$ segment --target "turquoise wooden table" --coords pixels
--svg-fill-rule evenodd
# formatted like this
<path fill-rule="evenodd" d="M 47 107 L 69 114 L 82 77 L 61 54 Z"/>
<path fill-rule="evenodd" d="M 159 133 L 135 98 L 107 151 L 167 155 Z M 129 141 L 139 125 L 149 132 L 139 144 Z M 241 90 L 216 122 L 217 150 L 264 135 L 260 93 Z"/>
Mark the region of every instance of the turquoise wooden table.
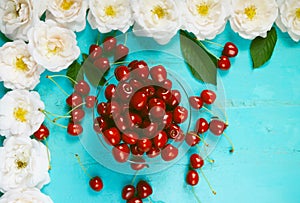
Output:
<path fill-rule="evenodd" d="M 226 100 L 226 109 L 230 125 L 226 132 L 232 139 L 236 148 L 235 153 L 229 155 L 227 142 L 223 137 L 211 156 L 216 162 L 212 164 L 206 164 L 203 169 L 218 194 L 214 196 L 202 178 L 195 188 L 197 194 L 203 203 L 226 203 L 237 202 L 250 203 L 254 202 L 263 203 L 300 203 L 300 197 L 300 115 L 300 43 L 294 43 L 287 34 L 278 32 L 278 40 L 272 60 L 261 68 L 254 71 L 251 67 L 251 60 L 249 52 L 250 41 L 244 40 L 234 33 L 228 28 L 213 41 L 223 44 L 230 40 L 236 43 L 240 51 L 238 57 L 234 60 L 232 68 L 227 72 L 219 72 L 225 90 Z M 132 176 L 116 173 L 102 166 L 91 157 L 84 149 L 78 140 L 67 135 L 65 131 L 46 122 L 50 128 L 51 134 L 48 141 L 52 159 L 52 168 L 50 172 L 51 183 L 43 188 L 43 192 L 51 196 L 55 203 L 107 202 L 123 202 L 120 195 L 123 186 L 131 182 Z M 137 179 L 147 179 L 153 187 L 152 203 L 165 203 L 192 203 L 196 202 L 190 187 L 185 184 L 188 156 L 186 156 L 170 168 L 159 173 L 146 176 L 138 176 Z M 44 77 L 50 72 L 46 72 L 42 75 L 41 82 L 36 89 L 40 94 L 48 110 L 60 113 L 66 112 L 63 96 L 55 86 Z M 88 185 L 89 178 L 85 175 L 74 157 L 74 153 L 80 154 L 83 163 L 91 175 L 100 175 L 104 182 L 104 189 L 98 193 L 91 190 Z M 82 52 L 87 52 L 89 45 L 94 42 L 97 34 L 89 28 L 77 35 Z M 67 91 L 72 92 L 68 80 L 59 80 L 60 84 L 65 87 Z M 186 67 L 179 71 L 186 78 L 192 78 Z M 0 82 L 0 98 L 6 91 Z M 189 79 L 197 91 L 197 81 Z M 170 43 L 176 43 L 177 37 Z"/>

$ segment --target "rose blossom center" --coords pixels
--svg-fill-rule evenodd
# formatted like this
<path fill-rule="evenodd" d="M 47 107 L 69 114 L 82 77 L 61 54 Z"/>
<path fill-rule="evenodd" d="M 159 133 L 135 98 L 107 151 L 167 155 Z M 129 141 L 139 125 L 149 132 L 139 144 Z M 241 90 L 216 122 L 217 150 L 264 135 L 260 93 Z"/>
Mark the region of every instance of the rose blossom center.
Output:
<path fill-rule="evenodd" d="M 256 12 L 257 8 L 253 5 L 252 5 L 248 7 L 247 6 L 244 10 L 244 13 L 247 17 L 248 19 L 253 20 L 253 19 L 256 15 L 257 13 Z"/>
<path fill-rule="evenodd" d="M 167 14 L 166 10 L 164 9 L 160 6 L 155 6 L 152 11 L 152 13 L 158 17 L 160 19 L 164 18 Z"/>
<path fill-rule="evenodd" d="M 61 51 L 62 51 L 63 47 L 62 49 L 63 46 L 62 43 L 59 39 L 54 39 L 56 40 L 50 40 L 47 44 L 48 54 L 56 55 L 57 54 Z"/>
<path fill-rule="evenodd" d="M 300 20 L 300 8 L 297 8 L 296 11 L 296 18 Z"/>
<path fill-rule="evenodd" d="M 23 169 L 27 167 L 28 165 L 28 163 L 26 161 L 16 160 L 16 163 L 17 169 Z"/>
<path fill-rule="evenodd" d="M 23 59 L 25 57 L 21 56 L 23 57 L 17 57 L 16 60 L 15 66 L 17 70 L 26 71 L 28 71 L 28 67 L 26 63 L 25 63 Z"/>
<path fill-rule="evenodd" d="M 104 11 L 105 9 L 105 14 L 106 16 L 115 17 L 116 16 L 116 12 L 113 6 L 109 5 L 111 6 L 109 6 L 105 7 Z"/>
<path fill-rule="evenodd" d="M 63 0 L 60 6 L 61 9 L 65 10 L 69 10 L 71 8 L 74 3 L 74 1 L 68 0 Z"/>
<path fill-rule="evenodd" d="M 199 15 L 203 16 L 207 16 L 209 12 L 209 6 L 205 3 L 201 3 L 203 4 L 197 5 L 197 10 Z"/>
<path fill-rule="evenodd" d="M 15 108 L 13 114 L 16 120 L 21 122 L 25 122 L 27 121 L 26 117 L 28 113 L 28 111 L 22 108 L 18 107 L 19 108 Z"/>

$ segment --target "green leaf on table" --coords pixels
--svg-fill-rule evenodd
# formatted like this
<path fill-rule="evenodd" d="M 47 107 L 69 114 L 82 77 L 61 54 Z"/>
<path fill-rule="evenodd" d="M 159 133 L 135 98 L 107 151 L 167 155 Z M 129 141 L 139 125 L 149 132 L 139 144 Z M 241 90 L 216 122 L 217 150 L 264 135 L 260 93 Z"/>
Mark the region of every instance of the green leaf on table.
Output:
<path fill-rule="evenodd" d="M 85 62 L 88 58 L 90 56 L 84 53 L 82 54 L 83 62 Z"/>
<path fill-rule="evenodd" d="M 273 27 L 267 34 L 266 38 L 258 37 L 255 38 L 252 42 L 250 47 L 250 51 L 252 59 L 253 64 L 253 68 L 258 68 L 266 63 L 271 57 L 273 53 L 277 40 L 277 36 L 276 29 Z"/>
<path fill-rule="evenodd" d="M 75 81 L 76 81 L 80 80 L 84 78 L 83 76 L 83 72 L 81 71 L 81 67 L 82 67 L 80 63 L 79 64 L 77 60 L 75 60 L 69 67 L 67 71 L 66 75 Z M 71 80 L 72 84 L 74 83 Z"/>
<path fill-rule="evenodd" d="M 195 78 L 206 83 L 209 83 L 215 85 L 217 84 L 217 70 L 216 68 L 217 58 L 213 55 L 207 51 L 203 44 L 196 39 L 195 36 L 185 31 L 181 30 L 180 33 L 180 37 L 181 51 L 186 63 L 189 67 L 191 72 Z"/>

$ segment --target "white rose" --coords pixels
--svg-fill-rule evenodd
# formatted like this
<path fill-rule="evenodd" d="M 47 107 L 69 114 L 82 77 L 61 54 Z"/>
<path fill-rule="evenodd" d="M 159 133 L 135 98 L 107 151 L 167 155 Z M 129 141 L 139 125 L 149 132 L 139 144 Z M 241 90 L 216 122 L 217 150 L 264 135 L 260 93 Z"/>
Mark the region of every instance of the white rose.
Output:
<path fill-rule="evenodd" d="M 130 0 L 90 0 L 89 2 L 89 6 L 90 10 L 88 16 L 88 21 L 92 28 L 93 29 L 98 29 L 100 33 L 105 33 L 109 32 L 113 30 L 119 30 L 124 33 L 128 30 L 133 23 L 132 12 L 130 6 Z"/>
<path fill-rule="evenodd" d="M 38 110 L 40 109 L 44 109 L 44 103 L 40 99 L 39 93 L 32 91 L 30 92 L 26 90 L 13 90 L 6 93 L 0 101 L 0 134 L 7 137 L 12 136 L 28 136 L 32 135 L 36 131 L 37 131 L 44 120 L 44 114 Z"/>
<path fill-rule="evenodd" d="M 233 30 L 239 34 L 242 37 L 246 39 L 253 39 L 258 36 L 262 37 L 266 37 L 267 33 L 272 27 L 278 15 L 278 6 L 275 0 L 232 0 L 231 4 L 232 6 L 232 14 L 230 20 L 230 24 Z"/>
<path fill-rule="evenodd" d="M 5 43 L 0 49 L 0 72 L 1 78 L 0 80 L 4 81 L 4 87 L 12 89 L 25 89 L 30 90 L 34 89 L 37 84 L 39 83 L 40 79 L 40 74 L 45 70 L 35 62 L 30 54 L 28 50 L 27 43 L 26 45 L 24 41 L 18 40 L 14 41 Z"/>
<path fill-rule="evenodd" d="M 183 10 L 182 14 L 183 18 L 182 20 L 183 24 L 182 28 L 186 30 L 195 34 L 199 40 L 209 39 L 213 39 L 217 34 L 221 33 L 224 29 L 229 16 L 231 8 L 228 0 L 184 0 L 181 7 Z"/>
<path fill-rule="evenodd" d="M 27 41 L 27 32 L 35 23 L 39 21 L 39 18 L 45 10 L 45 1 L 35 0 L 0 0 L 0 29 L 8 38 L 13 39 L 21 39 Z"/>
<path fill-rule="evenodd" d="M 0 199 L 0 203 L 53 203 L 53 202 L 50 197 L 40 192 L 38 189 L 34 188 L 28 188 L 20 189 L 22 188 L 19 189 L 11 190 L 5 193 Z"/>
<path fill-rule="evenodd" d="M 135 23 L 133 31 L 137 36 L 142 36 L 151 37 L 155 39 L 159 44 L 167 44 L 171 39 L 175 35 L 179 29 L 181 25 L 180 15 L 180 9 L 174 0 L 155 0 L 149 1 L 139 0 L 132 0 L 131 2 Z"/>
<path fill-rule="evenodd" d="M 45 145 L 38 141 L 34 139 L 30 139 L 29 137 L 10 137 L 4 140 L 3 147 L 0 147 L 0 191 L 3 192 L 18 188 L 37 187 L 35 188 L 41 189 L 44 185 L 49 183 L 50 179 L 48 171 L 49 169 L 49 154 L 48 150 Z"/>
<path fill-rule="evenodd" d="M 47 20 L 45 23 L 41 21 L 28 31 L 28 36 L 29 42 L 28 47 L 31 54 L 36 62 L 41 65 L 48 70 L 54 72 L 58 72 L 64 69 L 68 68 L 69 64 L 70 66 L 74 60 L 78 58 L 80 51 L 79 47 L 77 46 L 76 35 L 71 30 L 64 28 L 58 26 L 55 22 L 51 20 Z"/>
<path fill-rule="evenodd" d="M 48 2 L 48 10 L 46 14 L 46 19 L 50 19 L 54 20 L 58 23 L 65 27 L 77 32 L 83 31 L 86 25 L 86 20 L 85 18 L 88 5 L 87 0 L 52 0 Z"/>
<path fill-rule="evenodd" d="M 300 1 L 298 0 L 284 0 L 279 3 L 279 16 L 276 21 L 277 26 L 284 32 L 288 32 L 288 33 L 293 40 L 297 42 L 300 40 Z"/>

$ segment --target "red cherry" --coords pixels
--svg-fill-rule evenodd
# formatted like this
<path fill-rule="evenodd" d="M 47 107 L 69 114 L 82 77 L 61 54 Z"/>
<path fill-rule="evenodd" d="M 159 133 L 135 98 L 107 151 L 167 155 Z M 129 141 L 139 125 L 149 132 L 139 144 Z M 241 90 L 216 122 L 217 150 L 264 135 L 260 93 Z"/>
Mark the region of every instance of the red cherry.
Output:
<path fill-rule="evenodd" d="M 198 154 L 192 154 L 190 157 L 190 163 L 192 168 L 196 169 L 200 168 L 204 165 L 204 161 L 200 155 Z"/>
<path fill-rule="evenodd" d="M 104 39 L 103 47 L 103 51 L 106 52 L 111 52 L 115 49 L 117 42 L 116 38 L 115 38 L 111 36 L 108 37 Z"/>
<path fill-rule="evenodd" d="M 162 150 L 161 152 L 161 156 L 164 161 L 170 161 L 176 158 L 178 154 L 178 149 L 172 145 L 171 144 L 167 144 Z"/>
<path fill-rule="evenodd" d="M 180 133 L 174 140 L 176 142 L 181 142 L 185 139 L 185 135 L 181 130 Z"/>
<path fill-rule="evenodd" d="M 155 92 L 156 97 L 161 99 L 165 102 L 166 102 L 171 99 L 172 95 L 172 92 L 169 90 L 165 89 L 161 87 L 160 87 L 156 90 L 156 94 Z"/>
<path fill-rule="evenodd" d="M 138 60 L 135 60 L 131 61 L 128 65 L 129 69 L 132 70 L 133 70 L 138 62 Z"/>
<path fill-rule="evenodd" d="M 198 144 L 200 141 L 200 137 L 198 136 L 197 135 L 195 132 L 191 132 L 187 133 L 187 134 L 185 138 L 186 143 L 190 146 L 194 146 Z"/>
<path fill-rule="evenodd" d="M 135 193 L 135 187 L 132 185 L 127 185 L 123 187 L 122 192 L 122 199 L 127 200 L 132 199 L 134 197 Z"/>
<path fill-rule="evenodd" d="M 203 118 L 199 118 L 196 123 L 196 129 L 194 130 L 198 131 L 196 132 L 202 134 L 204 133 L 209 129 L 209 125 L 207 121 Z"/>
<path fill-rule="evenodd" d="M 123 60 L 129 53 L 129 50 L 127 46 L 120 44 L 118 45 L 117 45 L 115 49 L 114 60 L 115 61 Z"/>
<path fill-rule="evenodd" d="M 133 89 L 131 85 L 127 82 L 121 82 L 117 85 L 116 90 L 116 95 L 118 95 L 118 96 L 122 101 L 126 101 L 131 97 L 133 93 Z"/>
<path fill-rule="evenodd" d="M 166 144 L 168 140 L 168 137 L 166 132 L 164 131 L 160 131 L 153 139 L 153 143 L 155 147 L 159 148 L 163 148 Z"/>
<path fill-rule="evenodd" d="M 81 125 L 77 123 L 69 123 L 67 127 L 67 131 L 70 135 L 75 136 L 76 136 L 80 135 L 83 131 L 83 129 Z"/>
<path fill-rule="evenodd" d="M 127 199 L 127 203 L 143 203 L 142 199 L 138 197 L 133 197 L 132 199 L 128 200 Z"/>
<path fill-rule="evenodd" d="M 103 183 L 100 177 L 97 176 L 93 177 L 91 180 L 90 178 L 89 184 L 92 189 L 96 191 L 101 191 L 103 188 Z"/>
<path fill-rule="evenodd" d="M 135 91 L 136 90 L 140 89 L 143 84 L 141 84 L 143 83 L 138 80 L 133 78 L 133 79 L 130 80 L 129 83 L 132 87 Z"/>
<path fill-rule="evenodd" d="M 201 97 L 196 96 L 193 96 L 189 97 L 189 103 L 191 106 L 193 108 L 198 110 L 202 108 L 203 104 L 203 102 L 201 98 Z"/>
<path fill-rule="evenodd" d="M 169 138 L 174 139 L 175 139 L 182 134 L 182 132 L 179 126 L 176 124 L 171 123 L 166 130 L 166 132 Z"/>
<path fill-rule="evenodd" d="M 145 128 L 143 134 L 144 132 L 144 136 L 148 138 L 153 138 L 156 134 L 158 131 L 158 124 L 155 122 L 150 122 L 150 124 Z"/>
<path fill-rule="evenodd" d="M 105 73 L 108 69 L 109 71 L 110 65 L 108 58 L 104 57 L 103 57 L 96 59 L 94 62 L 94 66 L 98 68 L 100 71 L 104 73 L 104 71 Z"/>
<path fill-rule="evenodd" d="M 121 65 L 122 66 L 118 66 L 115 70 L 114 73 L 116 78 L 118 81 L 123 80 L 127 80 L 130 76 L 130 71 L 127 66 Z"/>
<path fill-rule="evenodd" d="M 116 161 L 122 163 L 127 161 L 129 157 L 130 153 L 130 150 L 127 144 L 122 143 L 122 144 L 117 145 L 112 149 L 112 153 Z"/>
<path fill-rule="evenodd" d="M 102 102 L 97 105 L 97 110 L 98 114 L 102 115 L 100 116 L 104 116 L 108 115 L 107 110 L 107 103 L 106 102 Z"/>
<path fill-rule="evenodd" d="M 148 138 L 145 138 L 141 139 L 137 141 L 137 145 L 140 151 L 146 152 L 150 150 L 152 146 L 152 144 L 151 140 L 147 139 Z"/>
<path fill-rule="evenodd" d="M 209 124 L 209 128 L 211 132 L 215 135 L 219 136 L 219 135 L 223 134 L 223 133 L 227 126 L 223 121 L 217 119 L 213 119 Z"/>
<path fill-rule="evenodd" d="M 174 109 L 173 116 L 173 121 L 176 123 L 183 123 L 188 117 L 188 111 L 185 107 L 179 106 L 178 106 Z"/>
<path fill-rule="evenodd" d="M 158 148 L 154 146 L 153 145 L 147 153 L 146 153 L 149 158 L 153 158 L 158 156 L 159 155 L 160 155 L 161 150 Z"/>
<path fill-rule="evenodd" d="M 67 102 L 68 106 L 72 107 L 72 108 L 82 104 L 83 103 L 83 99 L 82 99 L 81 95 L 75 92 L 73 93 L 66 99 L 66 104 Z"/>
<path fill-rule="evenodd" d="M 122 132 L 126 131 L 127 130 L 129 126 L 128 123 L 128 119 L 124 118 L 126 117 L 120 116 L 116 118 L 114 118 L 114 120 L 115 124 L 118 129 Z"/>
<path fill-rule="evenodd" d="M 223 55 L 223 57 L 222 55 L 218 61 L 218 68 L 222 70 L 226 70 L 230 69 L 231 65 L 230 61 L 228 57 Z"/>
<path fill-rule="evenodd" d="M 216 99 L 216 95 L 214 91 L 210 90 L 204 90 L 201 92 L 201 96 L 200 96 L 204 103 L 209 104 L 215 103 L 214 102 Z"/>
<path fill-rule="evenodd" d="M 137 187 L 136 185 L 138 197 L 142 198 L 142 199 L 146 198 L 151 195 L 153 191 L 152 192 L 152 188 L 146 181 L 142 180 L 138 182 Z"/>
<path fill-rule="evenodd" d="M 116 85 L 112 84 L 109 84 L 105 89 L 105 97 L 107 100 L 111 100 L 115 93 L 116 89 Z"/>
<path fill-rule="evenodd" d="M 129 113 L 130 119 L 130 120 L 132 123 L 132 124 L 137 126 L 141 125 L 143 121 L 140 115 L 136 113 L 132 112 Z"/>
<path fill-rule="evenodd" d="M 110 101 L 112 102 L 108 102 L 107 105 L 106 111 L 106 115 L 111 116 L 115 118 L 120 114 L 122 109 L 121 108 L 119 104 L 115 101 Z"/>
<path fill-rule="evenodd" d="M 145 79 L 148 78 L 149 74 L 149 68 L 146 62 L 144 61 L 139 61 L 135 63 L 133 63 L 131 69 L 132 67 L 132 74 L 137 78 Z"/>
<path fill-rule="evenodd" d="M 89 58 L 93 60 L 93 61 L 96 60 L 96 59 L 101 57 L 102 53 L 102 49 L 99 45 L 93 44 L 92 44 L 89 49 Z"/>
<path fill-rule="evenodd" d="M 89 94 L 90 90 L 90 86 L 89 85 L 86 81 L 82 80 L 81 80 L 79 81 L 78 82 L 78 83 L 74 85 L 75 92 L 76 92 L 84 96 Z"/>
<path fill-rule="evenodd" d="M 94 129 L 97 133 L 100 133 L 109 128 L 109 124 L 107 120 L 108 119 L 106 119 L 103 117 L 97 117 L 94 121 L 93 127 Z"/>
<path fill-rule="evenodd" d="M 162 119 L 162 122 L 163 128 L 168 128 L 168 126 L 172 123 L 173 119 L 173 113 L 171 111 L 167 111 L 169 112 L 166 112 Z"/>
<path fill-rule="evenodd" d="M 141 91 L 139 91 L 135 93 L 134 94 L 131 99 L 130 104 L 131 107 L 139 111 L 143 109 L 147 103 L 147 97 L 145 93 Z"/>
<path fill-rule="evenodd" d="M 85 114 L 84 110 L 80 109 L 74 109 L 71 113 L 71 118 L 74 123 L 78 123 L 79 122 L 84 118 Z"/>
<path fill-rule="evenodd" d="M 151 77 L 155 82 L 160 82 L 158 83 L 162 82 L 167 79 L 167 72 L 165 68 L 161 65 L 157 65 L 159 66 L 155 66 L 150 69 L 150 73 Z"/>
<path fill-rule="evenodd" d="M 228 57 L 233 57 L 237 56 L 238 52 L 238 47 L 237 49 L 236 45 L 231 42 L 227 42 L 224 46 L 222 54 Z"/>
<path fill-rule="evenodd" d="M 189 170 L 186 177 L 186 181 L 189 185 L 194 186 L 198 184 L 199 180 L 199 176 L 197 172 L 198 171 L 193 170 Z"/>
<path fill-rule="evenodd" d="M 85 99 L 85 106 L 88 108 L 93 108 L 94 107 L 97 100 L 98 99 L 94 96 L 87 96 Z"/>
<path fill-rule="evenodd" d="M 141 157 L 133 157 L 135 158 L 131 161 L 135 162 L 130 164 L 130 165 L 132 169 L 137 171 L 142 169 L 148 166 L 146 165 L 148 164 L 146 164 L 144 159 Z"/>
<path fill-rule="evenodd" d="M 123 134 L 122 135 L 122 140 L 127 144 L 128 144 L 132 145 L 137 143 L 138 137 L 137 133 L 133 132 L 127 132 Z"/>
<path fill-rule="evenodd" d="M 147 86 L 143 88 L 142 87 L 141 91 L 144 91 L 147 97 L 150 98 L 151 98 L 155 95 L 156 91 L 154 87 L 152 86 Z"/>
<path fill-rule="evenodd" d="M 130 150 L 132 154 L 136 156 L 140 156 L 144 154 L 144 152 L 139 149 L 137 145 L 130 145 Z"/>
<path fill-rule="evenodd" d="M 119 130 L 115 127 L 111 127 L 113 128 L 110 128 L 104 131 L 103 134 L 104 138 L 108 143 L 109 144 L 113 146 L 114 146 L 119 144 L 121 140 L 121 136 Z"/>
<path fill-rule="evenodd" d="M 172 94 L 171 98 L 167 101 L 166 102 L 166 103 L 168 107 L 168 109 L 173 109 L 177 106 L 178 106 L 181 101 L 181 95 L 179 91 L 177 90 L 172 90 Z"/>
<path fill-rule="evenodd" d="M 33 134 L 36 139 L 38 140 L 42 140 L 46 139 L 49 135 L 50 134 L 48 128 L 43 124 L 41 124 L 41 125 L 37 131 Z"/>
<path fill-rule="evenodd" d="M 160 82 L 159 86 L 164 88 L 168 90 L 171 90 L 172 86 L 172 81 L 168 79 L 164 80 L 161 84 Z"/>

